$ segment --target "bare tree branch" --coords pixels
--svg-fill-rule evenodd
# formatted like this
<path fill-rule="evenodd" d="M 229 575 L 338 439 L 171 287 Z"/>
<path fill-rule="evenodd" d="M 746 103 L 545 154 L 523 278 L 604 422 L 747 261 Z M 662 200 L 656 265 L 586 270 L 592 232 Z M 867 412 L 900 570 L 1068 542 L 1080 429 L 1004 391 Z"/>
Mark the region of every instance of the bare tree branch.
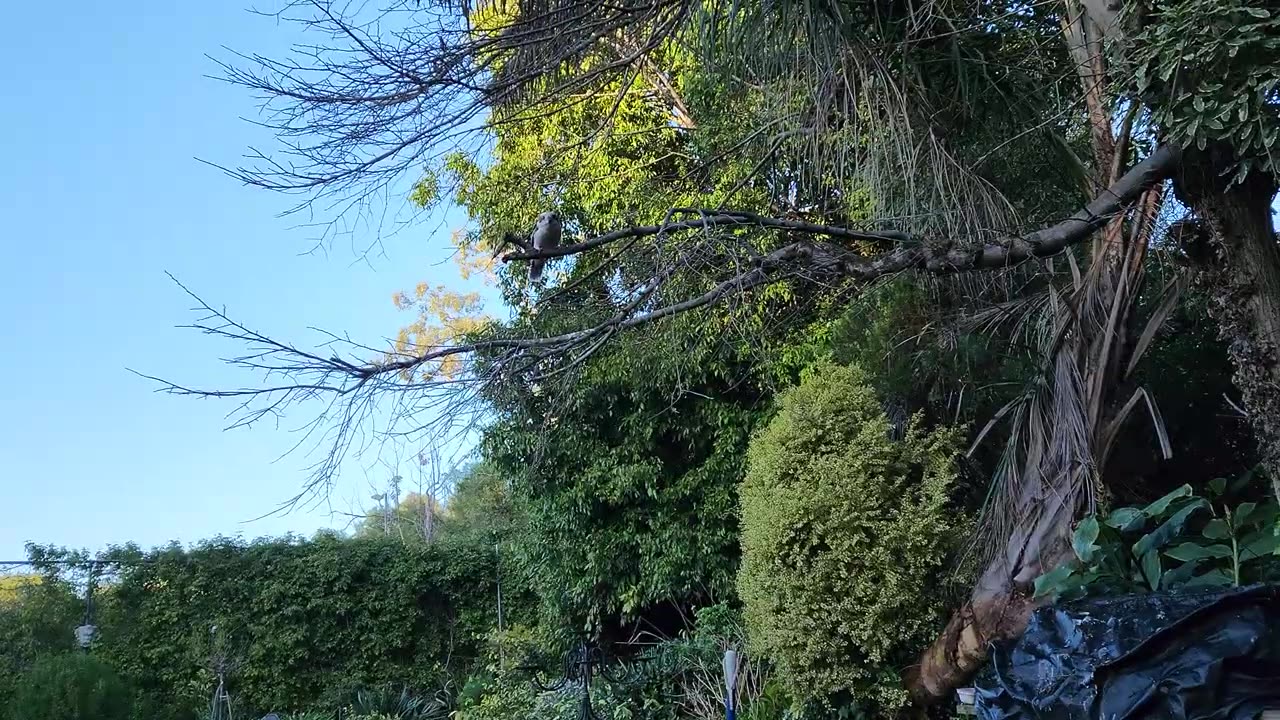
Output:
<path fill-rule="evenodd" d="M 254 150 L 245 166 L 214 165 L 249 185 L 310 196 L 295 211 L 322 196 L 339 195 L 361 201 L 451 149 L 480 129 L 521 120 L 563 105 L 573 94 L 592 91 L 615 76 L 636 66 L 680 28 L 691 6 L 686 0 L 593 0 L 571 4 L 531 1 L 507 8 L 515 14 L 486 29 L 473 28 L 469 8 L 445 1 L 421 3 L 397 0 L 373 12 L 363 5 L 321 0 L 296 0 L 274 15 L 328 38 L 325 44 L 296 45 L 290 57 L 282 59 L 234 52 L 234 62 L 216 59 L 224 79 L 260 94 L 265 118 L 259 123 L 275 131 L 284 146 L 278 157 Z M 625 30 L 627 51 L 585 68 L 580 62 Z"/>
<path fill-rule="evenodd" d="M 678 210 L 674 213 L 699 214 L 694 219 L 673 223 L 625 228 L 576 244 L 563 245 L 552 250 L 509 253 L 501 258 L 505 262 L 576 255 L 623 239 L 656 235 L 697 228 L 732 227 L 755 227 L 783 230 L 844 240 L 894 242 L 902 244 L 894 250 L 869 260 L 848 251 L 835 258 L 828 252 L 818 252 L 816 246 L 807 251 L 800 249 L 808 243 L 800 243 L 778 250 L 792 260 L 807 254 L 814 264 L 827 264 L 838 260 L 845 275 L 864 281 L 909 269 L 918 269 L 937 274 L 1012 266 L 1033 258 L 1050 257 L 1087 238 L 1154 184 L 1168 178 L 1180 160 L 1181 152 L 1175 146 L 1163 145 L 1073 216 L 1054 225 L 1025 235 L 1008 237 L 976 245 L 968 245 L 951 240 L 930 242 L 906 232 L 870 232 L 780 218 L 766 218 L 753 213 Z"/>
<path fill-rule="evenodd" d="M 325 411 L 306 427 L 305 441 L 318 431 L 318 442 L 329 444 L 323 460 L 315 466 L 309 489 L 326 488 L 339 467 L 354 433 L 375 416 L 378 402 L 388 400 L 386 437 L 402 434 L 401 423 L 409 422 L 414 432 L 431 430 L 419 418 L 426 412 L 438 418 L 473 413 L 483 390 L 518 377 L 534 380 L 551 376 L 538 368 L 550 360 L 561 367 L 580 364 L 618 333 L 725 301 L 760 286 L 790 279 L 833 286 L 850 281 L 866 283 L 884 276 L 911 270 L 940 275 L 1010 267 L 1034 259 L 1051 257 L 1086 239 L 1113 218 L 1126 212 L 1145 190 L 1170 177 L 1181 157 L 1177 147 L 1161 146 L 1075 215 L 1041 230 L 991 243 L 923 240 L 904 232 L 870 232 L 739 212 L 673 210 L 663 225 L 627 228 L 551 251 L 512 253 L 504 261 L 572 255 L 621 241 L 701 230 L 696 239 L 665 254 L 665 264 L 628 292 L 612 311 L 578 329 L 541 337 L 506 328 L 413 354 L 389 352 L 376 361 L 367 359 L 372 347 L 326 333 L 328 353 L 309 351 L 271 338 L 236 321 L 184 288 L 197 302 L 201 318 L 185 327 L 250 346 L 250 353 L 227 359 L 229 364 L 264 375 L 262 386 L 206 391 L 144 374 L 164 391 L 177 394 L 238 400 L 231 427 L 247 426 L 268 417 L 279 418 L 292 405 L 315 400 L 325 401 Z M 729 257 L 713 266 L 727 274 L 697 295 L 655 302 L 692 259 L 723 256 L 714 230 L 738 230 L 758 228 L 805 236 L 759 255 Z M 459 378 L 416 381 L 414 372 L 456 356 L 484 357 L 486 370 Z M 895 242 L 892 250 L 869 258 L 837 241 Z M 687 213 L 697 217 L 673 222 L 670 218 Z M 349 357 L 341 357 L 335 348 L 344 348 Z"/>

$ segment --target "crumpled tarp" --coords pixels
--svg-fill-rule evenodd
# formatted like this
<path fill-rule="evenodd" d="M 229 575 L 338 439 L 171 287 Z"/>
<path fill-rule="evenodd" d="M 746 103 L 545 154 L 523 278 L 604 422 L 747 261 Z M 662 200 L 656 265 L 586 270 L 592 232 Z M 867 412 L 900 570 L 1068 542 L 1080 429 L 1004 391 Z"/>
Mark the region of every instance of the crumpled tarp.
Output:
<path fill-rule="evenodd" d="M 1016 642 L 993 649 L 992 661 L 977 682 L 977 715 L 984 720 L 1126 720 L 1130 719 L 1205 720 L 1254 720 L 1263 709 L 1280 709 L 1280 585 L 1269 585 L 1199 593 L 1155 594 L 1091 600 L 1036 610 L 1025 634 Z"/>

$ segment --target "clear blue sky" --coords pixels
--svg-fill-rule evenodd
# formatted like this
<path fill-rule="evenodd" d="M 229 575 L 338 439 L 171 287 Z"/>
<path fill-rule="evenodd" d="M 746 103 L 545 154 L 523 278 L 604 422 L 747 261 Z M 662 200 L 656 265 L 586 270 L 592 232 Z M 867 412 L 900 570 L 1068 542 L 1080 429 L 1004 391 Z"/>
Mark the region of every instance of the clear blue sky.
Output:
<path fill-rule="evenodd" d="M 216 534 L 272 535 L 343 523 L 319 511 L 244 523 L 297 492 L 304 479 L 305 456 L 278 458 L 295 438 L 270 426 L 223 433 L 226 404 L 158 394 L 127 367 L 207 386 L 240 385 L 245 379 L 216 360 L 238 349 L 173 326 L 192 320 L 189 301 L 165 275 L 168 270 L 199 295 L 265 332 L 311 341 L 306 326 L 318 326 L 374 341 L 392 334 L 406 319 L 391 303 L 392 292 L 420 281 L 454 282 L 457 274 L 443 260 L 449 229 L 461 222 L 456 213 L 420 225 L 387 241 L 385 258 L 358 265 L 350 245 L 339 242 L 328 255 L 299 255 L 311 247 L 314 232 L 295 228 L 299 220 L 276 217 L 291 199 L 244 186 L 193 158 L 235 163 L 247 146 L 271 147 L 270 135 L 239 118 L 255 116 L 255 101 L 247 91 L 204 77 L 217 71 L 205 53 L 226 57 L 222 47 L 271 55 L 297 39 L 297 30 L 245 12 L 248 2 L 75 2 L 69 4 L 19 3 L 6 9 L 6 41 L 0 45 L 0 86 L 5 97 L 0 115 L 0 268 L 0 540 L 0 560 L 21 558 L 26 540 L 94 549 L 130 539 L 148 547 L 175 539 L 188 542 Z M 341 509 L 369 494 L 361 467 L 351 467 L 334 499 Z"/>

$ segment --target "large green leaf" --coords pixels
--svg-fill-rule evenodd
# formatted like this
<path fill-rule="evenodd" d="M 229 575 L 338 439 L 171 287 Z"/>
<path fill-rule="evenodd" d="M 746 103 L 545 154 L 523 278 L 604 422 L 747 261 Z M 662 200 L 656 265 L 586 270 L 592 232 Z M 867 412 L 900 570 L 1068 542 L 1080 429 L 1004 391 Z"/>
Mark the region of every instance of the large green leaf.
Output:
<path fill-rule="evenodd" d="M 1280 503 L 1271 502 L 1267 502 L 1257 506 L 1250 514 L 1249 519 L 1250 523 L 1261 528 L 1274 528 L 1280 519 Z"/>
<path fill-rule="evenodd" d="M 1142 537 L 1133 547 L 1133 554 L 1139 558 L 1151 550 L 1158 550 L 1166 545 L 1181 533 L 1188 518 L 1196 511 L 1208 508 L 1208 502 L 1201 498 L 1196 498 L 1178 511 L 1155 530 Z"/>
<path fill-rule="evenodd" d="M 1090 562 L 1099 547 L 1095 543 L 1098 537 L 1100 528 L 1096 516 L 1089 516 L 1080 522 L 1073 535 L 1072 546 L 1078 559 L 1085 563 Z"/>
<path fill-rule="evenodd" d="M 1202 533 L 1207 539 L 1220 540 L 1231 538 L 1231 530 L 1229 525 L 1222 519 L 1216 518 L 1209 521 L 1203 529 Z"/>
<path fill-rule="evenodd" d="M 1187 562 L 1213 558 L 1228 558 L 1232 556 L 1232 550 L 1228 545 L 1216 544 L 1205 546 L 1190 542 L 1185 542 L 1175 547 L 1165 551 L 1165 555 L 1176 560 Z"/>
<path fill-rule="evenodd" d="M 1211 586 L 1228 587 L 1234 585 L 1234 577 L 1229 571 L 1221 569 L 1213 569 L 1201 575 L 1196 576 L 1187 581 L 1183 587 L 1207 587 Z"/>
<path fill-rule="evenodd" d="M 1142 525 L 1146 518 L 1142 509 L 1130 507 L 1122 507 L 1115 510 L 1109 515 L 1105 522 L 1109 526 L 1124 532 L 1135 530 Z"/>
<path fill-rule="evenodd" d="M 1153 518 L 1159 517 L 1166 513 L 1173 502 L 1179 499 L 1192 496 L 1193 492 L 1191 486 L 1187 484 L 1171 492 L 1143 508 L 1142 512 L 1146 517 Z"/>
<path fill-rule="evenodd" d="M 1160 589 L 1160 585 L 1162 570 L 1159 551 L 1153 548 L 1144 554 L 1141 562 L 1143 575 L 1151 590 L 1156 591 Z"/>
<path fill-rule="evenodd" d="M 1280 539 L 1273 528 L 1268 527 L 1254 533 L 1245 538 L 1240 545 L 1240 562 L 1243 563 L 1263 557 L 1273 556 L 1280 547 Z"/>
<path fill-rule="evenodd" d="M 1196 570 L 1200 568 L 1201 563 L 1197 559 L 1184 563 L 1164 573 L 1161 583 L 1162 587 L 1167 590 L 1172 589 L 1184 584 L 1195 575 Z"/>
<path fill-rule="evenodd" d="M 1242 502 L 1232 514 L 1232 524 L 1238 528 L 1244 527 L 1249 522 L 1257 506 L 1255 502 Z"/>
<path fill-rule="evenodd" d="M 1036 578 L 1033 588 L 1033 599 L 1039 599 L 1056 596 L 1069 586 L 1074 569 L 1074 563 L 1066 563 Z"/>

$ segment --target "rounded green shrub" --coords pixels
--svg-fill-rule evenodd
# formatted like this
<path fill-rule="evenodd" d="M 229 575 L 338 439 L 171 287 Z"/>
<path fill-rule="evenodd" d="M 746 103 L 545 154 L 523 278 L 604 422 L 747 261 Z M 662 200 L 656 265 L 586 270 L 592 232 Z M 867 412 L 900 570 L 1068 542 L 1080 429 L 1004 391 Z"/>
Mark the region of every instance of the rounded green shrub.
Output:
<path fill-rule="evenodd" d="M 945 608 L 941 590 L 943 569 L 963 523 L 949 504 L 960 437 L 954 429 L 925 430 L 915 417 L 899 435 L 894 431 L 866 377 L 858 368 L 823 363 L 810 370 L 800 385 L 781 394 L 777 416 L 753 438 L 748 453 L 748 470 L 740 490 L 743 558 L 738 583 L 751 643 L 757 651 L 772 656 L 789 691 L 798 699 L 848 698 L 865 711 L 891 711 L 907 703 L 899 670 L 911 664 L 939 626 Z"/>
<path fill-rule="evenodd" d="M 18 690 L 11 701 L 8 716 L 14 720 L 125 720 L 130 717 L 130 694 L 124 683 L 110 666 L 92 656 L 81 654 L 66 654 L 45 658 L 34 665 L 25 675 Z"/>

